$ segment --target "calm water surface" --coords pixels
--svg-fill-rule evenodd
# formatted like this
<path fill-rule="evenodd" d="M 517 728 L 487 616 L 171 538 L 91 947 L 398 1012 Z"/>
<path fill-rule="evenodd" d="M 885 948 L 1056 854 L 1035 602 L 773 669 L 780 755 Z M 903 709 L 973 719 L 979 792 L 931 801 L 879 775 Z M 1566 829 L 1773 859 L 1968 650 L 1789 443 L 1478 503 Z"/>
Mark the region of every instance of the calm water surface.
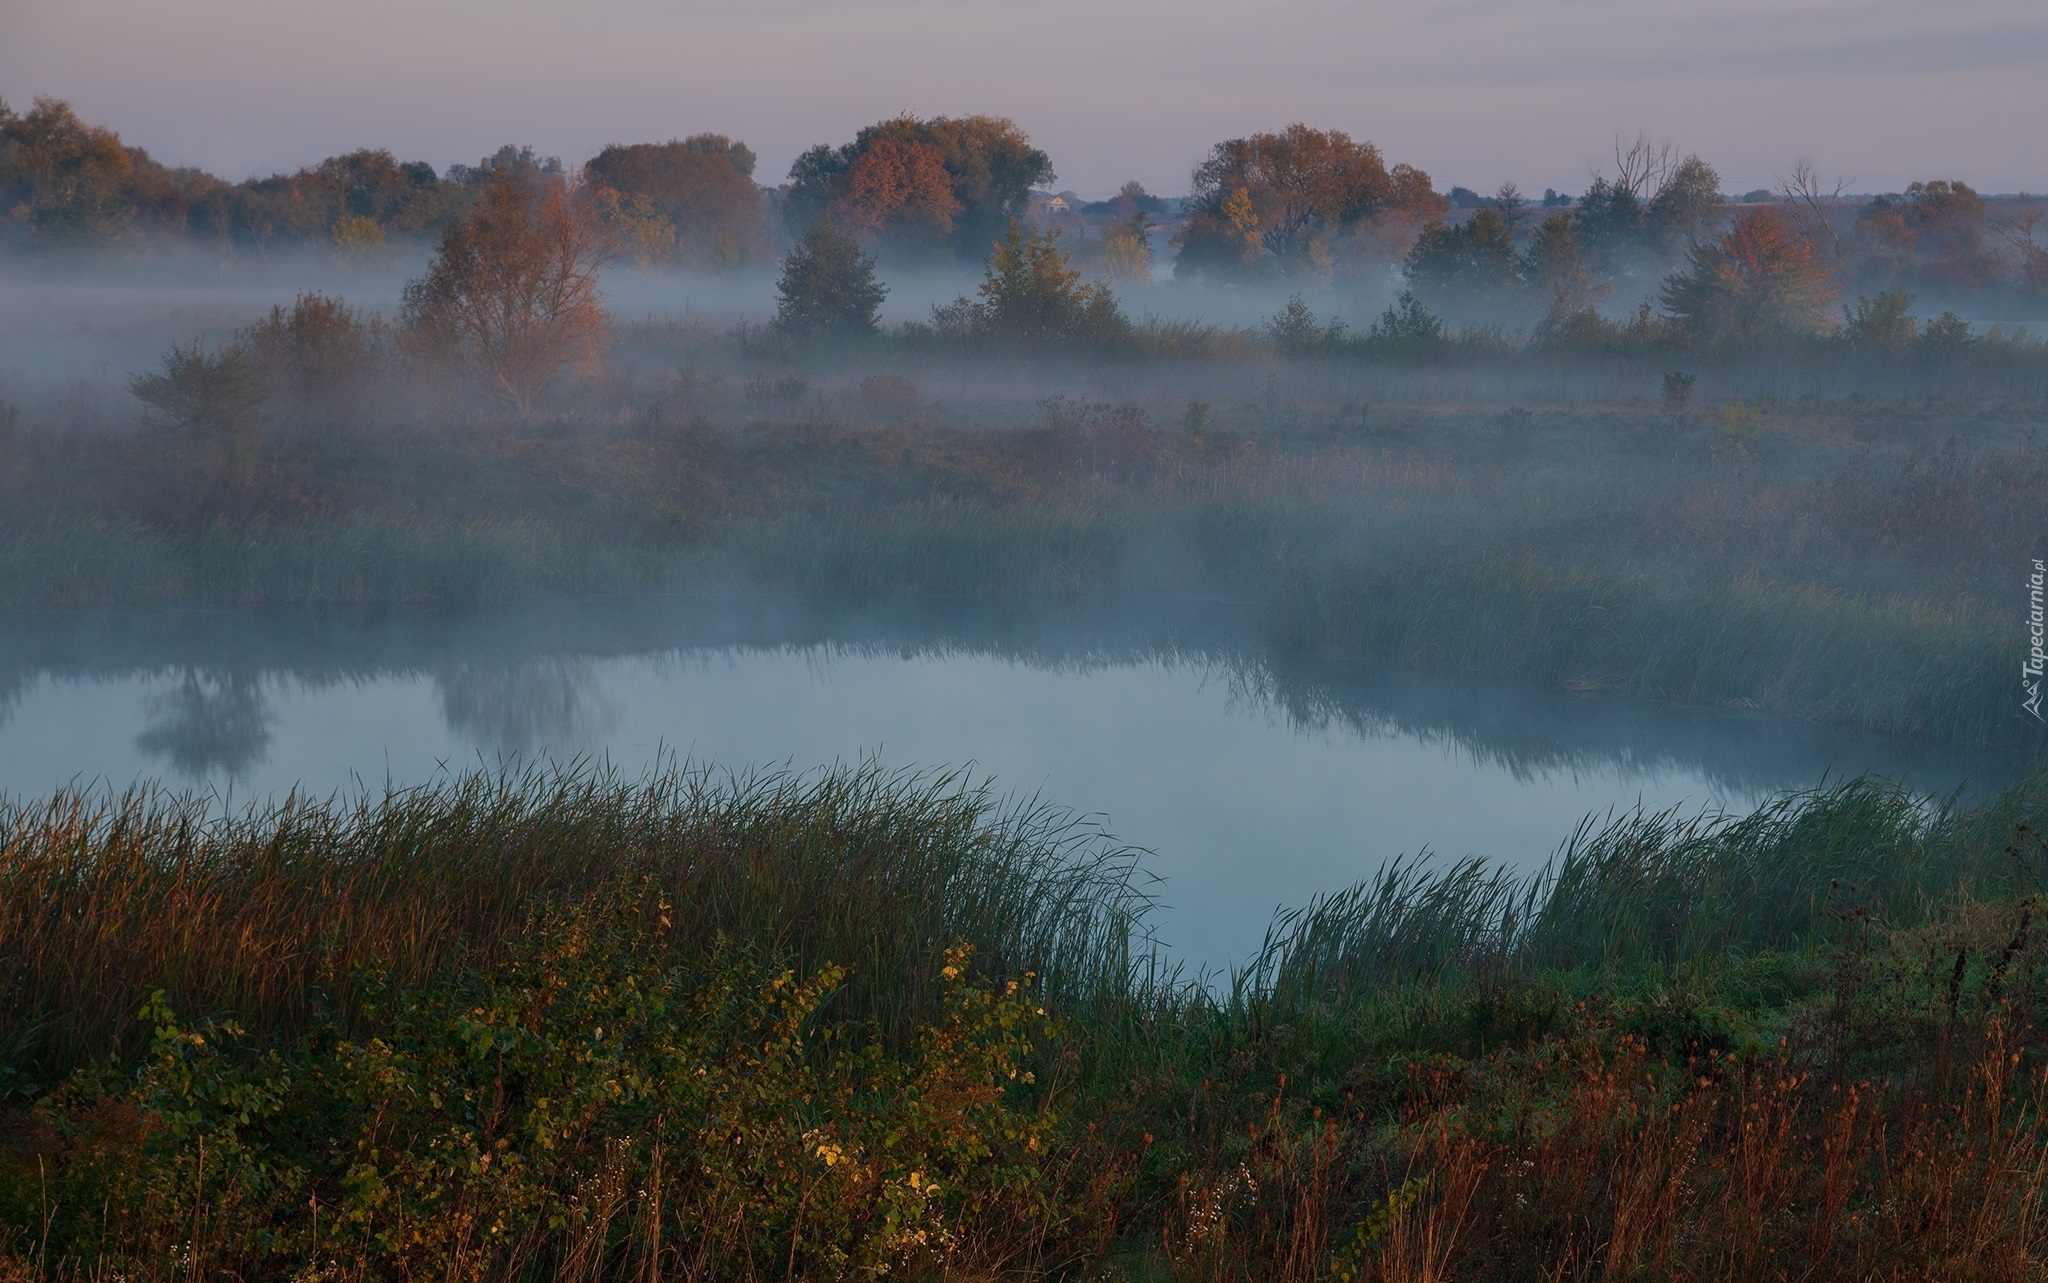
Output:
<path fill-rule="evenodd" d="M 829 612 L 769 598 L 588 603 L 517 611 L 346 616 L 224 611 L 45 612 L 0 626 L 0 791 L 34 796 L 76 781 L 120 786 L 148 777 L 240 805 L 297 789 L 315 794 L 416 783 L 471 766 L 587 756 L 636 773 L 664 753 L 724 767 L 818 767 L 872 756 L 891 767 L 972 765 L 1006 791 L 1038 795 L 1096 818 L 1120 839 L 1152 850 L 1164 905 L 1155 926 L 1177 955 L 1222 966 L 1254 949 L 1274 910 L 1356 881 L 1400 854 L 1485 854 L 1525 867 L 1540 864 L 1588 813 L 1671 806 L 1747 808 L 1768 794 L 1866 770 L 1905 776 L 1927 791 L 1996 787 L 2024 771 L 2019 759 L 1904 746 L 1799 724 L 1446 679 L 1425 679 L 1275 653 L 1231 607 L 1178 601 L 1117 608 L 946 607 Z"/>

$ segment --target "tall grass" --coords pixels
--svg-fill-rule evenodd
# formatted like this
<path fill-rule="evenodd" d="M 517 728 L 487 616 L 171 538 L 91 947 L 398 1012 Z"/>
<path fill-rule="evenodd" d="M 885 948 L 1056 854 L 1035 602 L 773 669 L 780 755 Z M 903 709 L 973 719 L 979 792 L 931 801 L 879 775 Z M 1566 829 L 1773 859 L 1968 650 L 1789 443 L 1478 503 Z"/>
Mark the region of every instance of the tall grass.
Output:
<path fill-rule="evenodd" d="M 461 777 L 418 789 L 224 816 L 159 792 L 10 804 L 0 821 L 0 1236 L 32 1272 L 258 1276 L 403 1277 L 412 1261 L 459 1278 L 839 1277 L 897 1272 L 1312 1279 L 2037 1277 L 2048 1241 L 2038 1208 L 2048 1176 L 2048 1051 L 2029 1023 L 2048 1011 L 2048 968 L 2031 935 L 2048 859 L 2048 776 L 1972 807 L 1861 779 L 1781 798 L 1748 815 L 1630 814 L 1584 825 L 1527 879 L 1475 862 L 1401 865 L 1277 920 L 1262 954 L 1224 986 L 1199 985 L 1157 963 L 1140 860 L 1064 814 L 950 775 L 892 775 L 870 767 L 737 778 L 673 768 L 631 781 L 597 769 Z M 1714 1032 L 1730 1007 L 1757 1027 L 1747 1040 Z"/>
<path fill-rule="evenodd" d="M 1897 926 L 1915 925 L 1947 907 L 1959 889 L 1997 899 L 2037 894 L 2048 881 L 2048 848 L 2026 838 L 2048 832 L 2048 777 L 2035 777 L 1978 805 L 1921 798 L 1894 782 L 1861 778 L 1775 798 L 1744 815 L 1669 810 L 1587 819 L 1544 867 L 1527 876 L 1470 856 L 1443 866 L 1399 860 L 1361 883 L 1281 914 L 1232 987 L 1241 1003 L 1352 1005 L 1405 983 L 1494 982 L 1513 974 L 1691 961 L 1711 957 L 1799 947 L 1869 913 Z"/>
<path fill-rule="evenodd" d="M 721 776 L 706 768 L 669 767 L 635 780 L 594 768 L 466 775 L 439 784 L 322 803 L 302 798 L 226 816 L 196 799 L 143 790 L 108 799 L 67 791 L 44 803 L 9 802 L 0 812 L 0 1048 L 11 1071 L 52 1082 L 93 1056 L 136 1052 L 135 1011 L 159 988 L 178 1011 L 231 1014 L 254 1027 L 289 1028 L 321 1000 L 347 1007 L 349 988 L 373 971 L 397 983 L 418 982 L 454 964 L 488 962 L 545 904 L 651 877 L 674 904 L 673 947 L 687 955 L 728 936 L 806 972 L 827 961 L 853 969 L 846 1008 L 899 1031 L 928 1010 L 943 949 L 964 942 L 1004 973 L 1036 970 L 1052 994 L 1075 999 L 1102 985 L 1121 987 L 1141 952 L 1133 940 L 1147 903 L 1133 856 L 1052 807 L 1000 800 L 987 785 L 955 775 L 892 774 L 871 764 L 804 776 L 782 773 Z"/>

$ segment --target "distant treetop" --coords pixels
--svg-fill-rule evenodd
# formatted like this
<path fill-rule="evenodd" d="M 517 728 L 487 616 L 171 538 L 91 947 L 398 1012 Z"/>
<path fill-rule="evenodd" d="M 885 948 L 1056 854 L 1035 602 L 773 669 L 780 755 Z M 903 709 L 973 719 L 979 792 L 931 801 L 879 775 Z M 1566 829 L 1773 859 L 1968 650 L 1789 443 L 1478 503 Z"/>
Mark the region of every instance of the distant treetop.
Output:
<path fill-rule="evenodd" d="M 784 224 L 799 233 L 824 217 L 867 243 L 905 254 L 948 252 L 965 259 L 981 259 L 1013 220 L 1027 216 L 1034 189 L 1046 186 L 1056 177 L 1050 161 L 1010 119 L 988 116 L 918 118 L 906 115 L 867 126 L 851 142 L 836 148 L 822 144 L 807 151 L 793 165 L 782 198 Z"/>

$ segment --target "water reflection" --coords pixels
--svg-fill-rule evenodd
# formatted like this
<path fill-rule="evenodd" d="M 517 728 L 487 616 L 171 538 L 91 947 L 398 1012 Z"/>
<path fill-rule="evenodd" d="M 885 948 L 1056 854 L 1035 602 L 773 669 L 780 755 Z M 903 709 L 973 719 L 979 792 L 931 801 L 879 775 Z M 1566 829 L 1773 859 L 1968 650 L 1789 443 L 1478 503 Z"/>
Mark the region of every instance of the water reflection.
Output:
<path fill-rule="evenodd" d="M 231 780 L 242 781 L 267 758 L 276 718 L 265 697 L 262 678 L 253 674 L 235 671 L 205 671 L 187 666 L 169 689 L 150 694 L 144 702 L 146 725 L 135 740 L 136 747 L 149 757 L 162 760 L 176 773 L 194 781 L 221 774 Z"/>
<path fill-rule="evenodd" d="M 511 665 L 457 664 L 435 674 L 434 682 L 447 728 L 481 748 L 495 750 L 500 757 L 525 756 L 542 748 L 559 753 L 593 748 L 618 726 L 620 711 L 617 704 L 607 699 L 600 685 L 594 661 L 586 656 L 547 656 Z"/>
<path fill-rule="evenodd" d="M 847 609 L 770 596 L 722 599 L 643 599 L 463 612 L 406 611 L 367 615 L 241 610 L 22 611 L 0 625 L 0 790 L 40 791 L 49 781 L 4 767 L 9 739 L 27 758 L 33 736 L 52 737 L 47 719 L 33 731 L 17 727 L 24 701 L 54 698 L 51 683 L 146 684 L 139 735 L 131 712 L 125 737 L 160 770 L 243 779 L 279 756 L 277 702 L 289 701 L 291 724 L 316 716 L 368 740 L 435 709 L 446 760 L 609 750 L 623 766 L 659 745 L 720 754 L 719 730 L 687 707 L 664 704 L 666 723 L 647 730 L 647 700 L 678 687 L 676 674 L 749 656 L 782 656 L 797 661 L 787 681 L 828 682 L 835 664 L 870 681 L 893 665 L 932 670 L 909 697 L 941 703 L 958 698 L 941 670 L 996 662 L 1075 679 L 1112 698 L 1105 675 L 1146 667 L 1190 676 L 1208 690 L 1221 686 L 1234 716 L 1277 719 L 1301 736 L 1404 740 L 1499 770 L 1518 783 L 1590 775 L 1627 779 L 1687 772 L 1721 795 L 1750 795 L 1814 782 L 1822 773 L 1906 775 L 1930 791 L 2005 784 L 2029 769 L 2025 755 L 1898 742 L 1826 726 L 1377 669 L 1290 654 L 1270 646 L 1253 611 L 1216 602 L 923 604 Z M 802 700 L 781 707 L 779 730 L 800 739 Z M 77 691 L 64 695 L 76 736 L 105 734 L 76 711 Z M 87 775 L 119 769 L 79 746 Z M 993 746 L 1008 732 L 992 722 L 982 738 Z M 780 693 L 771 681 L 756 698 L 772 702 Z M 726 699 L 729 682 L 706 688 Z M 875 747 L 877 731 L 854 747 Z"/>
<path fill-rule="evenodd" d="M 1217 603 L 1157 602 L 1095 610 L 1070 602 L 832 610 L 783 599 L 647 599 L 455 614 L 411 611 L 368 616 L 227 610 L 22 613 L 0 623 L 0 695 L 13 709 L 0 731 L 0 793 L 40 794 L 71 781 L 171 775 L 245 799 L 416 783 L 468 766 L 603 755 L 630 776 L 665 753 L 731 768 L 788 763 L 800 770 L 877 753 L 888 766 L 974 766 L 997 783 L 1102 817 L 1118 838 L 1159 853 L 1150 867 L 1165 880 L 1160 932 L 1185 959 L 1220 964 L 1254 950 L 1274 909 L 1352 883 L 1403 853 L 1485 854 L 1524 868 L 1544 860 L 1588 812 L 1673 805 L 1747 807 L 1764 794 L 1864 771 L 1906 778 L 1925 791 L 2001 786 L 2029 769 L 2025 757 L 1894 742 L 1817 725 L 1385 670 L 1291 653 L 1269 644 L 1252 612 Z"/>

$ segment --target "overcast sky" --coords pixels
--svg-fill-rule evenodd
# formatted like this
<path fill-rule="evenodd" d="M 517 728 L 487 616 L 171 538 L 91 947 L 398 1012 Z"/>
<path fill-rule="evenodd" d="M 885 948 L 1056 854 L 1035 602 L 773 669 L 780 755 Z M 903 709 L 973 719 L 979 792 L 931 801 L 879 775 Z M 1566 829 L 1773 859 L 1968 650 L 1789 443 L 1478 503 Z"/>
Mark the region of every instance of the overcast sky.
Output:
<path fill-rule="evenodd" d="M 1301 121 L 1352 132 L 1450 185 L 1579 191 L 1611 152 L 1613 135 L 1642 131 L 1707 157 L 1732 192 L 1769 184 L 1799 158 L 1874 192 L 1926 177 L 1957 177 L 1986 190 L 2048 189 L 2048 3 L 2037 0 L 955 0 L 0 0 L 0 94 L 19 107 L 36 94 L 58 96 L 162 158 L 238 177 L 286 169 L 366 144 L 445 166 L 517 141 L 577 162 L 608 142 L 658 140 L 711 129 L 745 139 L 762 157 L 757 179 L 778 182 L 797 152 L 887 115 L 993 113 L 1011 116 L 1052 156 L 1063 187 L 1098 195 L 1133 177 L 1159 192 L 1185 191 L 1188 171 L 1214 140 Z"/>

